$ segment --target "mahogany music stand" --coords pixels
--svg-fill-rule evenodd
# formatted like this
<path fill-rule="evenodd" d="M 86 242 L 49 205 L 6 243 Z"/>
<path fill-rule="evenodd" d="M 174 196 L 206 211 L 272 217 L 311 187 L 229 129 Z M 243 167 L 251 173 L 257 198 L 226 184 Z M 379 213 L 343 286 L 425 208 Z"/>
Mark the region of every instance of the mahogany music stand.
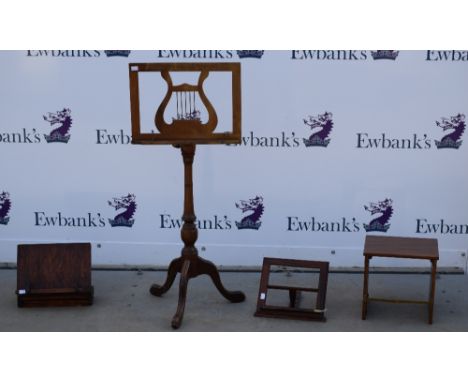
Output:
<path fill-rule="evenodd" d="M 163 285 L 153 284 L 149 292 L 155 296 L 161 296 L 169 290 L 173 283 L 177 274 L 180 273 L 179 297 L 177 310 L 172 320 L 172 327 L 178 329 L 182 323 L 185 306 L 188 281 L 200 275 L 209 275 L 218 290 L 228 300 L 235 303 L 245 301 L 245 295 L 240 291 L 228 291 L 222 284 L 218 270 L 213 263 L 200 257 L 195 245 L 198 235 L 194 210 L 192 168 L 195 154 L 196 144 L 216 144 L 241 143 L 241 106 L 240 63 L 130 63 L 129 67 L 132 132 L 132 144 L 170 144 L 181 149 L 184 165 L 184 200 L 183 225 L 181 231 L 181 237 L 184 244 L 181 255 L 170 263 L 166 280 Z M 203 84 L 211 72 L 226 72 L 231 75 L 232 103 L 232 121 L 227 121 L 232 127 L 232 131 L 219 133 L 214 131 L 218 124 L 218 117 L 214 108 L 204 93 Z M 159 72 L 167 85 L 167 92 L 156 112 L 154 122 L 158 131 L 143 132 L 140 117 L 140 100 L 139 77 L 140 72 Z M 200 73 L 197 86 L 188 84 L 174 85 L 170 72 L 183 72 Z M 176 114 L 170 123 L 165 122 L 164 115 L 175 92 L 176 97 L 175 106 Z M 203 104 L 208 114 L 208 122 L 202 122 L 200 111 L 196 108 L 198 98 L 198 105 Z"/>

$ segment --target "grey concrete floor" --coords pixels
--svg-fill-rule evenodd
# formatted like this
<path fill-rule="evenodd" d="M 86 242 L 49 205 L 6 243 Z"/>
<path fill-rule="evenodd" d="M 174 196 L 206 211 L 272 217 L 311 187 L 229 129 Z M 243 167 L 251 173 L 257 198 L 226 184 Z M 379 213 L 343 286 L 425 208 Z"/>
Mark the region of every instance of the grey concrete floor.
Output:
<path fill-rule="evenodd" d="M 206 275 L 190 280 L 184 320 L 179 331 L 272 332 L 298 331 L 303 332 L 409 332 L 430 331 L 443 332 L 454 331 L 461 332 L 468 331 L 468 277 L 464 275 L 438 274 L 433 326 L 427 324 L 427 307 L 423 305 L 370 302 L 367 321 L 361 321 L 362 274 L 330 273 L 328 282 L 326 322 L 314 322 L 254 317 L 260 274 L 255 272 L 222 272 L 221 277 L 226 288 L 243 291 L 247 297 L 246 301 L 236 304 L 230 303 L 221 296 Z M 178 292 L 178 278 L 167 294 L 160 298 L 150 295 L 148 291 L 152 283 L 163 283 L 166 273 L 161 271 L 93 271 L 93 285 L 95 289 L 95 300 L 93 305 L 88 307 L 46 308 L 17 308 L 15 291 L 16 287 L 16 270 L 0 270 L 0 331 L 58 332 L 81 331 L 97 332 L 136 331 L 172 331 L 170 323 L 177 306 Z M 429 288 L 429 274 L 370 274 L 370 295 L 379 297 L 426 300 Z M 290 285 L 314 279 L 314 274 L 275 274 L 278 281 L 282 279 Z M 287 296 L 278 295 L 273 299 L 287 304 Z M 310 302 L 305 297 L 303 304 Z"/>

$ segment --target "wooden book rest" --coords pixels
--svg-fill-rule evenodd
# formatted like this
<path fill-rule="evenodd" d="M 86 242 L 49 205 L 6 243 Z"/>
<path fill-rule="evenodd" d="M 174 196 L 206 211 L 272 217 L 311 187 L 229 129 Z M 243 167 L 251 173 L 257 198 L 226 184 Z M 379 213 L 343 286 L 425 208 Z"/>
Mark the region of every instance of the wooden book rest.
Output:
<path fill-rule="evenodd" d="M 92 305 L 94 291 L 91 285 L 91 243 L 70 244 L 44 244 L 18 245 L 17 260 L 17 285 L 18 307 L 38 307 Z"/>
<path fill-rule="evenodd" d="M 273 258 L 264 258 L 259 291 L 255 316 L 260 317 L 283 318 L 291 319 L 310 320 L 325 321 L 325 305 L 329 266 L 329 262 L 285 259 Z M 273 284 L 270 279 L 271 266 L 290 267 L 301 268 L 310 270 L 315 269 L 319 272 L 318 286 L 293 286 Z M 289 306 L 276 306 L 268 303 L 268 290 L 281 290 L 289 292 Z M 303 292 L 317 293 L 317 297 L 315 307 L 305 308 L 300 308 L 301 294 Z"/>

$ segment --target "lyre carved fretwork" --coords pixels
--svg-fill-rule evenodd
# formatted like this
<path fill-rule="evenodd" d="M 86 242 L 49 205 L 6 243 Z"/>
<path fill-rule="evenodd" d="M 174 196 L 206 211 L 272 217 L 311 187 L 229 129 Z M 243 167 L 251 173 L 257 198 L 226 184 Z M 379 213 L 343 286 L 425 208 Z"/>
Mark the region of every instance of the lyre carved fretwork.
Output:
<path fill-rule="evenodd" d="M 205 94 L 203 88 L 203 84 L 210 72 L 206 71 L 201 71 L 197 85 L 183 84 L 174 86 L 169 70 L 161 70 L 161 76 L 166 82 L 168 86 L 167 94 L 158 108 L 155 117 L 155 124 L 158 130 L 162 133 L 176 132 L 179 134 L 191 136 L 195 133 L 199 135 L 211 134 L 215 129 L 218 123 L 218 118 L 215 110 Z M 165 111 L 171 99 L 175 94 L 177 115 L 173 116 L 171 123 L 167 123 L 164 118 Z M 201 121 L 200 112 L 197 108 L 197 104 L 196 100 L 198 96 L 208 113 L 208 120 L 205 124 Z"/>

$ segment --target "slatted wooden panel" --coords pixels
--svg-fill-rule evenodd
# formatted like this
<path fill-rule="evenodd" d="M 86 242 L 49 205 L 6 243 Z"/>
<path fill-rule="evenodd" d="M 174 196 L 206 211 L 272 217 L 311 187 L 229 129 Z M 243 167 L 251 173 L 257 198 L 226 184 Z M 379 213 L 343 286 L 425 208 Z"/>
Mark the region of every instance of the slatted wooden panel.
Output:
<path fill-rule="evenodd" d="M 91 284 L 91 243 L 67 243 L 65 244 L 31 244 L 18 246 L 17 263 L 17 284 L 18 306 L 54 306 L 87 305 L 92 304 L 93 294 L 93 288 Z"/>

